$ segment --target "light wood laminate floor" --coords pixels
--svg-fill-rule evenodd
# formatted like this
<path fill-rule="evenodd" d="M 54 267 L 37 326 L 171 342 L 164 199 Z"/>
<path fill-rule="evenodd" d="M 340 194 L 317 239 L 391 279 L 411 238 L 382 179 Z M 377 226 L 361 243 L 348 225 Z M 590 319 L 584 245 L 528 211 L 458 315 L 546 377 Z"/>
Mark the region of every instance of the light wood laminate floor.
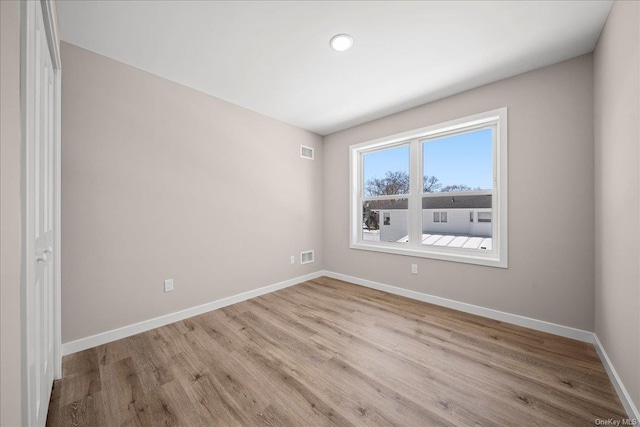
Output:
<path fill-rule="evenodd" d="M 479 317 L 327 278 L 321 278 L 65 357 L 63 361 L 63 379 L 55 382 L 47 425 L 52 426 L 195 426 L 202 425 L 241 426 L 261 425 L 278 426 L 353 425 L 454 426 L 595 425 L 595 419 L 627 418 L 593 345 Z"/>

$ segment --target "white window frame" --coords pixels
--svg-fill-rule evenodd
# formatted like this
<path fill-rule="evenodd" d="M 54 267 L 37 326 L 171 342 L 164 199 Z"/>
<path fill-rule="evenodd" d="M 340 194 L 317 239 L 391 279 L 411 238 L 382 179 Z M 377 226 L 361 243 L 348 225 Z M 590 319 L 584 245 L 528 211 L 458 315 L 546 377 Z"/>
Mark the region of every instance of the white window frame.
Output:
<path fill-rule="evenodd" d="M 507 107 L 498 109 L 358 144 L 350 145 L 350 248 L 364 250 L 474 264 L 503 268 L 508 268 L 508 146 Z M 479 130 L 489 127 L 493 128 L 493 188 L 490 193 L 492 197 L 492 251 L 422 245 L 422 189 L 423 171 L 422 144 L 425 140 L 439 138 L 453 134 Z M 363 158 L 365 154 L 402 145 L 410 145 L 410 193 L 406 194 L 372 197 L 364 197 L 364 189 Z M 372 199 L 404 199 L 408 199 L 408 225 L 409 243 L 366 241 L 362 239 L 362 201 Z M 435 193 L 442 196 L 459 196 L 476 192 L 454 192 L 452 193 Z"/>

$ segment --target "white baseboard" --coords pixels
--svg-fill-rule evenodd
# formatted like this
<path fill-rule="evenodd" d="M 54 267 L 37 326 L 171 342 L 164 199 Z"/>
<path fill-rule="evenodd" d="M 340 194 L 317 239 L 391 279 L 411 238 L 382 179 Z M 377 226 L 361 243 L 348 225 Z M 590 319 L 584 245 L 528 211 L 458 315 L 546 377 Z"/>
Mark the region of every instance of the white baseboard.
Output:
<path fill-rule="evenodd" d="M 175 322 L 207 312 L 240 302 L 272 292 L 323 276 L 325 271 L 316 272 L 284 281 L 211 302 L 187 309 L 165 315 L 84 338 L 62 344 L 62 355 L 67 355 L 124 338 Z"/>
<path fill-rule="evenodd" d="M 595 333 L 523 316 L 487 308 L 405 289 L 356 277 L 328 271 L 319 271 L 291 279 L 180 311 L 66 343 L 62 345 L 62 355 L 67 355 L 130 336 L 230 305 L 324 276 L 348 282 L 417 300 L 504 322 L 593 344 L 630 419 L 640 420 L 640 413 L 635 405 L 612 364 L 601 343 Z"/>
<path fill-rule="evenodd" d="M 594 346 L 601 360 L 610 379 L 629 418 L 634 419 L 640 422 L 640 413 L 631 398 L 621 379 L 617 373 L 613 365 L 600 341 L 594 332 Z"/>
<path fill-rule="evenodd" d="M 591 343 L 593 342 L 593 333 L 591 332 L 556 324 L 549 322 L 509 313 L 448 299 L 368 280 L 329 271 L 323 273 L 328 277 L 353 283 L 374 289 L 441 306 L 468 313 L 504 322 L 581 341 Z"/>

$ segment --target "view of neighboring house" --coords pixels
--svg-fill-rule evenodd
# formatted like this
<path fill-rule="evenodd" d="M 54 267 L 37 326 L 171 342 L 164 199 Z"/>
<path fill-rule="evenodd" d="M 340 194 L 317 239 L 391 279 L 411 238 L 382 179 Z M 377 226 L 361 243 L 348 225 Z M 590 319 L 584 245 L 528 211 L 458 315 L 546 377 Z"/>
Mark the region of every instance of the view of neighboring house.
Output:
<path fill-rule="evenodd" d="M 422 222 L 423 244 L 427 245 L 460 247 L 476 249 L 491 249 L 492 225 L 492 194 L 470 194 L 460 195 L 451 193 L 447 195 L 436 195 L 424 197 L 422 201 Z M 396 242 L 408 242 L 408 199 L 400 199 L 395 201 L 369 201 L 365 207 L 365 215 L 372 217 L 373 221 L 368 221 L 369 227 L 363 230 L 363 239 L 371 241 Z"/>

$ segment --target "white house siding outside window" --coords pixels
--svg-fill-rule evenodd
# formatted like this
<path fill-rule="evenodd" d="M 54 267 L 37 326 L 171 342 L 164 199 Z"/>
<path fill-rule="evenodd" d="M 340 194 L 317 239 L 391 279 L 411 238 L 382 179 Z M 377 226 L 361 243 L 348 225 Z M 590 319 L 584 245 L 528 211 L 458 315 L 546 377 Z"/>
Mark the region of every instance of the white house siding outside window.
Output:
<path fill-rule="evenodd" d="M 508 264 L 507 231 L 507 107 L 500 109 L 351 146 L 351 204 L 351 248 L 477 264 L 506 268 Z"/>

